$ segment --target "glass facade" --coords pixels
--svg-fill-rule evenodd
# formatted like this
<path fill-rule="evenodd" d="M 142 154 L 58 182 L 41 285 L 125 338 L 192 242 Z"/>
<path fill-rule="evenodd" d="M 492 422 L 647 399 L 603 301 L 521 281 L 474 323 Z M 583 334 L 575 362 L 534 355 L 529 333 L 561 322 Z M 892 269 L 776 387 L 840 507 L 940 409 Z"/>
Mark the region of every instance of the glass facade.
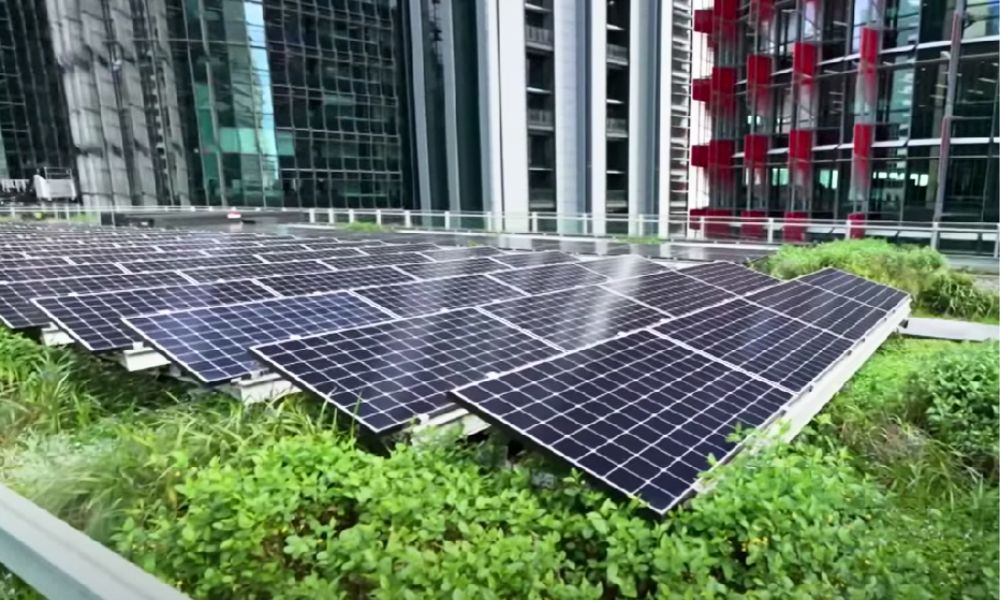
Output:
<path fill-rule="evenodd" d="M 997 84 L 1000 55 L 997 43 L 1000 8 L 999 0 L 969 0 L 963 21 L 950 131 L 942 132 L 947 101 L 951 27 L 955 1 L 887 0 L 884 4 L 875 77 L 874 140 L 871 150 L 871 181 L 866 217 L 870 219 L 927 221 L 934 218 L 939 182 L 939 163 L 942 136 L 951 138 L 940 218 L 945 221 L 998 221 L 1000 150 L 1000 95 Z M 862 28 L 873 0 L 857 0 L 847 3 L 819 2 L 814 108 L 799 106 L 804 96 L 797 92 L 792 54 L 805 18 L 797 10 L 776 10 L 773 27 L 761 27 L 744 16 L 740 24 L 741 45 L 747 52 L 771 57 L 769 114 L 756 121 L 755 133 L 767 132 L 770 152 L 766 155 L 766 186 L 751 185 L 749 169 L 743 169 L 743 136 L 751 132 L 743 64 L 738 95 L 740 132 L 715 132 L 736 141 L 737 154 L 731 167 L 742 175 L 735 178 L 735 194 L 712 193 L 713 206 L 738 210 L 763 206 L 774 217 L 793 209 L 795 190 L 789 171 L 789 133 L 804 128 L 811 132 L 812 158 L 805 207 L 814 218 L 844 218 L 858 206 L 849 200 L 855 124 L 861 122 L 857 99 Z"/>
<path fill-rule="evenodd" d="M 73 166 L 68 119 L 59 77 L 59 70 L 53 53 L 45 3 L 39 3 L 32 0 L 3 0 L 0 4 L 0 178 L 26 179 L 47 168 L 67 169 Z"/>

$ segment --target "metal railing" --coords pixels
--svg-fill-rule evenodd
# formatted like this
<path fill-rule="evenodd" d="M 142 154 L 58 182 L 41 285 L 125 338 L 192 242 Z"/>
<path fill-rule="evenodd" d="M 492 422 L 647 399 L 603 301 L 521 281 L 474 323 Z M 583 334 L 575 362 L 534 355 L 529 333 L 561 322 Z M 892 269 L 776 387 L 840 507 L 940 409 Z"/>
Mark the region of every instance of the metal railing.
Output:
<path fill-rule="evenodd" d="M 544 28 L 529 25 L 525 25 L 525 42 L 550 48 L 553 46 L 553 34 L 552 30 Z"/>
<path fill-rule="evenodd" d="M 602 236 L 610 233 L 655 238 L 662 242 L 699 241 L 764 244 L 792 243 L 797 244 L 848 238 L 877 238 L 894 242 L 927 245 L 948 252 L 996 255 L 1000 227 L 997 223 L 961 222 L 854 221 L 823 219 L 803 220 L 759 217 L 753 218 L 675 215 L 625 215 L 561 214 L 535 211 L 511 212 L 426 211 L 398 209 L 185 206 L 116 207 L 87 207 L 75 205 L 11 206 L 0 209 L 0 219 L 36 216 L 64 221 L 123 224 L 127 218 L 181 215 L 196 215 L 253 219 L 257 215 L 281 215 L 283 223 L 322 224 L 338 225 L 361 222 L 404 228 L 501 233 L 539 233 L 552 232 Z"/>
<path fill-rule="evenodd" d="M 529 109 L 527 111 L 527 121 L 529 126 L 548 128 L 554 128 L 554 111 L 542 109 Z"/>
<path fill-rule="evenodd" d="M 628 48 L 620 45 L 608 43 L 606 52 L 608 59 L 619 62 L 627 63 L 629 57 Z"/>
<path fill-rule="evenodd" d="M 606 119 L 607 133 L 613 134 L 628 135 L 628 120 L 624 118 L 614 118 L 610 117 Z"/>
<path fill-rule="evenodd" d="M 71 598 L 93 600 L 190 600 L 187 596 L 160 581 L 140 568 L 6 487 L 0 484 L 0 563 L 46 598 L 57 599 Z"/>

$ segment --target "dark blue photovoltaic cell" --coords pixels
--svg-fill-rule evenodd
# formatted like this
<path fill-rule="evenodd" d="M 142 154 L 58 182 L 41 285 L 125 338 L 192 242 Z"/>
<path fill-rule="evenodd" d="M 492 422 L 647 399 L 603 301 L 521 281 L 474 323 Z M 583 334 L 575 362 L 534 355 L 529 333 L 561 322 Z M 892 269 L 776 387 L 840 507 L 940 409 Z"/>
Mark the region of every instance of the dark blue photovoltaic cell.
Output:
<path fill-rule="evenodd" d="M 34 298 L 71 294 L 76 293 L 81 294 L 108 290 L 142 288 L 167 285 L 183 285 L 191 282 L 178 273 L 164 272 L 159 273 L 129 274 L 29 281 L 0 285 L 0 321 L 9 328 L 18 329 L 43 326 L 49 323 L 48 317 L 30 301 Z"/>
<path fill-rule="evenodd" d="M 162 260 L 145 260 L 133 262 L 121 262 L 121 267 L 128 272 L 135 273 L 210 267 L 216 267 L 249 264 L 257 264 L 261 262 L 252 256 L 215 256 L 211 257 L 204 257 Z"/>
<path fill-rule="evenodd" d="M 244 264 L 220 267 L 214 267 L 183 269 L 183 273 L 197 282 L 208 283 L 229 280 L 292 274 L 332 271 L 332 268 L 319 261 L 294 261 L 275 264 L 260 263 L 256 264 Z"/>
<path fill-rule="evenodd" d="M 404 253 L 411 253 L 440 250 L 439 246 L 432 244 L 391 244 L 389 245 L 370 247 L 363 248 L 364 253 L 374 256 Z"/>
<path fill-rule="evenodd" d="M 681 315 L 734 299 L 738 296 L 722 289 L 694 279 L 675 271 L 664 272 L 613 281 L 605 284 L 606 288 L 648 305 L 670 316 Z"/>
<path fill-rule="evenodd" d="M 6 269 L 0 270 L 0 282 L 16 282 L 21 281 L 104 275 L 113 275 L 125 273 L 117 264 L 84 264 L 82 265 L 68 265 Z"/>
<path fill-rule="evenodd" d="M 251 374 L 257 367 L 249 352 L 250 347 L 312 333 L 360 326 L 388 319 L 391 315 L 376 309 L 348 292 L 329 293 L 267 300 L 249 303 L 172 312 L 164 314 L 126 318 L 124 322 L 170 360 L 205 383 L 218 383 Z"/>
<path fill-rule="evenodd" d="M 419 279 L 428 279 L 485 273 L 509 270 L 508 266 L 486 257 L 446 261 L 405 265 L 395 267 Z"/>
<path fill-rule="evenodd" d="M 337 271 L 299 274 L 284 276 L 276 276 L 259 278 L 259 282 L 283 296 L 301 295 L 317 292 L 333 291 L 363 287 L 381 286 L 415 281 L 413 277 L 391 266 L 384 266 Z"/>
<path fill-rule="evenodd" d="M 323 262 L 327 265 L 338 270 L 354 269 L 366 267 L 409 264 L 420 263 L 429 263 L 432 259 L 415 252 L 406 252 L 402 253 L 374 256 L 362 256 L 324 259 Z"/>
<path fill-rule="evenodd" d="M 211 284 L 135 289 L 76 295 L 67 295 L 35 299 L 34 303 L 40 308 L 65 332 L 91 351 L 104 351 L 128 348 L 141 338 L 121 322 L 123 317 L 149 314 L 161 311 L 230 304 L 274 297 L 273 293 L 250 281 L 236 281 Z"/>
<path fill-rule="evenodd" d="M 65 266 L 70 264 L 65 257 L 51 256 L 40 258 L 24 258 L 0 260 L 0 273 L 10 269 L 40 268 L 44 268 L 56 266 Z"/>
<path fill-rule="evenodd" d="M 651 325 L 665 318 L 663 314 L 598 287 L 592 286 L 509 300 L 485 306 L 482 309 L 565 349 L 573 349 L 615 336 L 620 333 L 630 331 Z"/>
<path fill-rule="evenodd" d="M 581 286 L 601 284 L 607 280 L 604 276 L 589 270 L 577 263 L 565 263 L 517 269 L 491 274 L 491 277 L 516 288 L 528 294 L 538 294 Z"/>
<path fill-rule="evenodd" d="M 892 310 L 902 303 L 908 296 L 905 292 L 835 269 L 827 268 L 799 278 L 798 281 L 821 288 L 827 291 L 851 298 L 856 301 L 886 310 Z"/>
<path fill-rule="evenodd" d="M 454 248 L 422 252 L 426 256 L 436 261 L 451 261 L 460 259 L 501 255 L 502 253 L 499 249 L 487 246 L 479 246 L 481 247 L 458 248 Z"/>
<path fill-rule="evenodd" d="M 422 281 L 418 282 L 357 290 L 356 293 L 402 317 L 425 315 L 446 309 L 477 306 L 508 298 L 519 297 L 523 295 L 511 288 L 481 275 L 466 276 Z"/>
<path fill-rule="evenodd" d="M 293 252 L 278 252 L 259 255 L 261 260 L 270 263 L 282 263 L 301 260 L 312 260 L 343 257 L 358 256 L 362 255 L 356 248 L 330 248 L 328 249 L 305 250 Z"/>
<path fill-rule="evenodd" d="M 583 267 L 605 276 L 612 280 L 625 279 L 672 270 L 669 266 L 642 257 L 630 255 L 626 255 L 579 262 Z"/>
<path fill-rule="evenodd" d="M 790 281 L 747 295 L 746 299 L 767 308 L 795 318 L 853 340 L 860 339 L 888 315 L 885 311 L 849 299 L 797 281 Z"/>
<path fill-rule="evenodd" d="M 827 331 L 796 321 L 786 316 L 738 299 L 688 316 L 670 320 L 653 328 L 657 332 L 685 343 L 715 358 L 721 359 L 797 392 L 804 389 L 850 350 L 852 343 Z"/>
<path fill-rule="evenodd" d="M 662 515 L 690 493 L 700 474 L 710 468 L 709 457 L 724 459 L 736 446 L 728 437 L 737 427 L 756 428 L 770 421 L 792 397 L 789 393 L 695 353 L 649 331 L 644 330 L 455 389 L 449 396 L 452 400 L 564 460 L 619 492 L 642 499 L 654 511 Z"/>
<path fill-rule="evenodd" d="M 527 267 L 561 263 L 574 262 L 579 261 L 576 257 L 557 251 L 544 251 L 542 252 L 521 252 L 499 256 L 495 256 L 494 259 L 514 268 L 522 268 Z"/>
<path fill-rule="evenodd" d="M 493 372 L 505 371 L 554 354 L 557 350 L 530 336 L 472 309 L 460 309 L 426 317 L 419 317 L 279 342 L 254 348 L 255 355 L 301 388 L 311 391 L 361 423 L 374 433 L 382 433 L 402 426 L 416 417 L 430 415 L 450 407 L 444 392 L 454 387 L 473 381 Z"/>
<path fill-rule="evenodd" d="M 682 274 L 716 286 L 740 295 L 780 283 L 777 279 L 733 263 L 723 262 L 715 262 L 681 269 Z"/>

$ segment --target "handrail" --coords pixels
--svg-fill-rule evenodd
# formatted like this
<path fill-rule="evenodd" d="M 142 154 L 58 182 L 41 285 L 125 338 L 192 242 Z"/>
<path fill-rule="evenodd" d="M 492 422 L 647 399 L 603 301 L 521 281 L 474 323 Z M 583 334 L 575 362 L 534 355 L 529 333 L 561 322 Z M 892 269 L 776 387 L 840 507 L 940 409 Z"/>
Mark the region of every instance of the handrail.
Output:
<path fill-rule="evenodd" d="M 165 584 L 135 565 L 6 487 L 0 484 L 0 563 L 45 597 L 53 599 L 110 600 L 191 600 L 188 596 Z"/>

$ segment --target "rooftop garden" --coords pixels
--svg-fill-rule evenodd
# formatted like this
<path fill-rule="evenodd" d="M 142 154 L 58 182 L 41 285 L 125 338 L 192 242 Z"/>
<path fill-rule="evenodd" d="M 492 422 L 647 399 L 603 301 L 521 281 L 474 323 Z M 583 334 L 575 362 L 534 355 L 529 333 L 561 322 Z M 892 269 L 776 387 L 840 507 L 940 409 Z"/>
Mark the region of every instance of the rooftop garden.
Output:
<path fill-rule="evenodd" d="M 280 402 L 243 407 L 229 398 L 190 389 L 172 380 L 129 373 L 68 348 L 45 348 L 22 336 L 0 331 L 0 481 L 194 598 L 761 598 L 997 598 L 999 573 L 998 408 L 1000 347 L 994 343 L 971 344 L 892 338 L 793 443 L 769 446 L 718 469 L 716 487 L 657 522 L 532 452 L 511 453 L 499 433 L 468 442 L 446 434 L 420 445 L 374 446 L 309 398 L 293 396 Z M 876 257 L 833 264 L 908 286 L 924 311 L 989 319 L 996 314 L 960 305 L 939 312 L 921 273 L 949 273 L 935 257 L 920 250 L 897 265 L 881 265 Z M 765 266 L 774 274 L 791 277 L 793 261 L 809 262 L 809 270 L 829 265 L 799 249 L 781 252 Z M 10 574 L 0 577 L 0 598 L 31 598 L 34 594 Z"/>

